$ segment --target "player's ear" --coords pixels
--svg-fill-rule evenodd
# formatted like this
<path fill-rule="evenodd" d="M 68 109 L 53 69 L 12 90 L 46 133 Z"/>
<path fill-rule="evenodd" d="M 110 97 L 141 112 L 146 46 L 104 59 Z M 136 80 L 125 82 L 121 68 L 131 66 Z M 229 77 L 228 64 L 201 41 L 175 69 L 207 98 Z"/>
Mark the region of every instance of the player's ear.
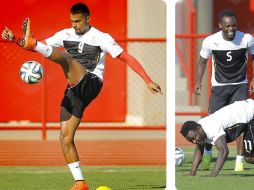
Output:
<path fill-rule="evenodd" d="M 219 21 L 219 28 L 222 29 L 222 25 Z"/>
<path fill-rule="evenodd" d="M 89 22 L 90 20 L 90 16 L 86 16 L 86 22 Z"/>
<path fill-rule="evenodd" d="M 197 124 L 197 130 L 195 131 L 201 131 L 202 129 L 201 125 L 199 124 Z"/>

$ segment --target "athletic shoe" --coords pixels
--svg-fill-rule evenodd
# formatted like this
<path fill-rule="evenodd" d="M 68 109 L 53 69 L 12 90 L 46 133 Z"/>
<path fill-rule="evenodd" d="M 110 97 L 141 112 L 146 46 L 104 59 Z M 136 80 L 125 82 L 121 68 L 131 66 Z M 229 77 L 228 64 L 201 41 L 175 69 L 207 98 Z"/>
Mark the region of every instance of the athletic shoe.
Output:
<path fill-rule="evenodd" d="M 34 49 L 37 43 L 37 40 L 33 37 L 30 26 L 30 19 L 28 18 L 26 18 L 23 23 L 23 36 L 19 44 L 19 46 L 25 49 L 32 51 L 34 51 Z"/>
<path fill-rule="evenodd" d="M 212 159 L 212 155 L 210 154 L 204 154 L 202 159 L 202 163 L 201 163 L 203 170 L 209 170 L 210 168 L 211 161 Z"/>
<path fill-rule="evenodd" d="M 234 171 L 235 171 L 239 172 L 244 171 L 244 163 L 242 162 L 237 162 L 235 163 L 235 167 Z"/>
<path fill-rule="evenodd" d="M 85 181 L 79 181 L 75 182 L 74 186 L 69 190 L 89 190 L 89 189 Z"/>

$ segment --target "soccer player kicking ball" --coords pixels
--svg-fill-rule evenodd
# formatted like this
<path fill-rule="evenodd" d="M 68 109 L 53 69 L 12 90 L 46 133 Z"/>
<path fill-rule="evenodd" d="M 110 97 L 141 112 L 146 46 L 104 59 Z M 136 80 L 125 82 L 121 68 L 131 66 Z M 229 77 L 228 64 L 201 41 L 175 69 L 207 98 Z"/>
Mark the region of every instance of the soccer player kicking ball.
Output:
<path fill-rule="evenodd" d="M 6 27 L 2 33 L 2 38 L 14 42 L 22 48 L 31 51 L 37 51 L 52 61 L 59 63 L 64 72 L 68 85 L 61 104 L 60 121 L 61 132 L 60 139 L 64 156 L 66 161 L 75 180 L 75 183 L 71 190 L 89 190 L 88 186 L 83 177 L 80 167 L 78 154 L 74 142 L 74 136 L 83 115 L 84 110 L 92 100 L 96 98 L 102 87 L 103 71 L 104 67 L 105 53 L 110 53 L 114 57 L 123 61 L 142 77 L 151 92 L 155 94 L 162 92 L 160 86 L 152 81 L 143 68 L 137 61 L 137 60 L 130 55 L 125 51 L 108 35 L 90 27 L 89 31 L 94 33 L 99 38 L 93 37 L 92 41 L 93 45 L 86 44 L 86 42 L 79 43 L 83 46 L 81 47 L 78 42 L 77 48 L 80 53 L 86 53 L 82 51 L 89 51 L 92 53 L 92 57 L 84 57 L 85 62 L 81 64 L 82 59 L 73 59 L 74 56 L 45 44 L 38 41 L 31 35 L 30 22 L 29 18 L 26 18 L 23 24 L 23 31 L 24 33 L 22 38 L 17 38 L 10 29 Z M 71 39 L 71 35 L 78 35 L 79 29 L 74 27 L 72 31 L 71 28 L 67 33 Z M 67 44 L 73 42 L 69 41 L 66 41 Z M 73 17 L 74 22 L 79 22 L 74 19 Z M 77 32 L 73 32 L 74 29 Z"/>
<path fill-rule="evenodd" d="M 254 129 L 254 99 L 246 99 L 248 100 L 237 101 L 234 103 L 224 107 L 220 109 L 214 113 L 207 116 L 201 119 L 197 122 L 193 121 L 188 121 L 184 123 L 181 129 L 180 133 L 190 142 L 197 145 L 194 153 L 191 170 L 189 176 L 195 176 L 198 167 L 202 159 L 204 151 L 204 146 L 208 144 L 215 145 L 218 151 L 218 156 L 216 162 L 210 176 L 214 177 L 217 176 L 223 166 L 224 162 L 225 162 L 229 152 L 227 144 L 233 141 L 241 135 L 243 135 L 244 148 L 244 152 L 243 154 L 246 162 L 254 164 L 254 149 L 251 147 L 254 147 L 254 139 L 253 135 Z"/>

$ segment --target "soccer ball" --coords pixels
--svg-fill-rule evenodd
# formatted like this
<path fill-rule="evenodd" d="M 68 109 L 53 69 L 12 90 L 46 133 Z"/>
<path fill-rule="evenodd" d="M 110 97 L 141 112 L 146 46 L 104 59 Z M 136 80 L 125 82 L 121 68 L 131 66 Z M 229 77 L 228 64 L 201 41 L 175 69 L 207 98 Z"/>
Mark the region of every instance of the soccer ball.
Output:
<path fill-rule="evenodd" d="M 175 148 L 175 166 L 178 167 L 176 166 L 180 166 L 184 163 L 185 159 L 185 156 L 184 151 L 180 148 Z"/>
<path fill-rule="evenodd" d="M 39 82 L 42 78 L 44 73 L 42 65 L 36 61 L 30 60 L 32 61 L 28 61 L 23 64 L 20 69 L 20 76 L 22 80 L 23 81 L 28 84 L 34 84 Z"/>
<path fill-rule="evenodd" d="M 112 189 L 106 186 L 101 186 L 95 189 L 98 190 L 110 190 Z"/>

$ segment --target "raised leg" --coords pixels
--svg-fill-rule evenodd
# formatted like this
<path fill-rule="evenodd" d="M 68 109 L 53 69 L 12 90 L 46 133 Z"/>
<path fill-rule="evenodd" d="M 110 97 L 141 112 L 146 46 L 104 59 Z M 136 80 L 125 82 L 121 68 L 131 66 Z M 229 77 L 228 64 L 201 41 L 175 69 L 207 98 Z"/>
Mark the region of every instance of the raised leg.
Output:
<path fill-rule="evenodd" d="M 23 23 L 23 36 L 21 40 L 17 42 L 16 43 L 21 47 L 24 49 L 31 51 L 36 51 L 42 54 L 50 60 L 57 63 L 61 66 L 63 70 L 68 83 L 72 85 L 77 83 L 81 78 L 81 77 L 87 73 L 86 69 L 76 60 L 69 54 L 65 52 L 42 43 L 37 41 L 33 36 L 31 31 L 30 20 L 29 18 L 26 18 Z"/>

